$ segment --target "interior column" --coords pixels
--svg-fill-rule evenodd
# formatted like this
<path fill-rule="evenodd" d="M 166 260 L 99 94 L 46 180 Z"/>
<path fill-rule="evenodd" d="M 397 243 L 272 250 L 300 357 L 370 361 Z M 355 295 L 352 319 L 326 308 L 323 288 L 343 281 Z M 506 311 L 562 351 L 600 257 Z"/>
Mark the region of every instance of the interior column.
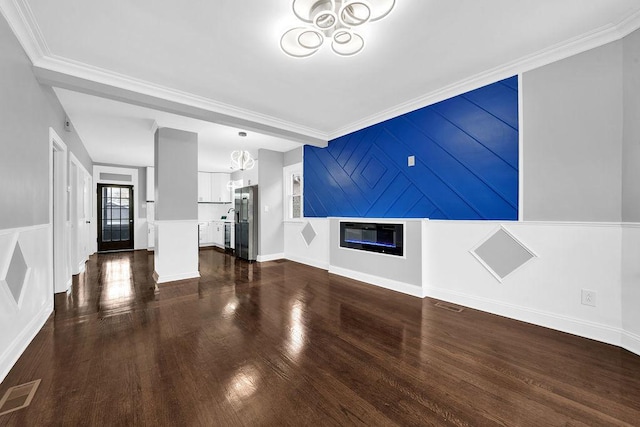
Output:
<path fill-rule="evenodd" d="M 157 128 L 155 135 L 155 224 L 156 228 L 154 257 L 155 265 L 154 278 L 157 283 L 162 283 L 191 278 L 200 277 L 198 269 L 198 216 L 197 195 L 198 145 L 196 133 L 167 128 Z"/>

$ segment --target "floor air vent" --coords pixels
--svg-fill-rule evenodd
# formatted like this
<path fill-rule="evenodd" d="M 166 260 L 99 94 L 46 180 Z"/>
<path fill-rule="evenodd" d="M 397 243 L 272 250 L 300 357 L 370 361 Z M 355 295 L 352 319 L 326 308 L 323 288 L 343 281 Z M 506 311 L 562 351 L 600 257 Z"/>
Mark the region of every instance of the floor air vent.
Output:
<path fill-rule="evenodd" d="M 27 383 L 9 388 L 0 401 L 0 416 L 29 406 L 36 392 L 41 381 L 40 379 Z"/>
<path fill-rule="evenodd" d="M 435 302 L 435 306 L 446 310 L 458 313 L 463 312 L 464 308 L 457 306 L 441 302 L 437 302 L 436 304 Z"/>

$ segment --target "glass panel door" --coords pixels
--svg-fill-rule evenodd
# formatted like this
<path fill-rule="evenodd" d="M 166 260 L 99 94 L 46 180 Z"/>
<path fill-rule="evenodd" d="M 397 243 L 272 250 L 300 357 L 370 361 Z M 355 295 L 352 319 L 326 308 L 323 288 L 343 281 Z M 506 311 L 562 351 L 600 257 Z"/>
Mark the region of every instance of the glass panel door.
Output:
<path fill-rule="evenodd" d="M 106 184 L 98 184 L 98 250 L 103 251 L 133 249 L 133 187 L 129 186 Z"/>

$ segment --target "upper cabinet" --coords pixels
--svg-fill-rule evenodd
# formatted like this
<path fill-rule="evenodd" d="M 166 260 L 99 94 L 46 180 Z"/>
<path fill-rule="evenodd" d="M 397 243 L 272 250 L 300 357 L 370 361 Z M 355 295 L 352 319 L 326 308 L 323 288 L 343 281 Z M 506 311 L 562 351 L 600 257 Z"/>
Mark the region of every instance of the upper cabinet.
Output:
<path fill-rule="evenodd" d="M 146 201 L 151 202 L 155 201 L 155 180 L 154 167 L 146 167 Z"/>
<path fill-rule="evenodd" d="M 203 172 L 198 172 L 198 202 L 213 202 L 212 193 L 212 186 L 211 173 Z"/>
<path fill-rule="evenodd" d="M 230 178 L 230 174 L 224 173 L 216 173 L 198 172 L 198 202 L 209 203 L 231 203 L 231 191 L 228 185 Z"/>
<path fill-rule="evenodd" d="M 212 176 L 212 197 L 214 202 L 227 203 L 231 203 L 231 192 L 229 184 L 230 178 L 230 174 L 224 173 L 213 173 Z"/>

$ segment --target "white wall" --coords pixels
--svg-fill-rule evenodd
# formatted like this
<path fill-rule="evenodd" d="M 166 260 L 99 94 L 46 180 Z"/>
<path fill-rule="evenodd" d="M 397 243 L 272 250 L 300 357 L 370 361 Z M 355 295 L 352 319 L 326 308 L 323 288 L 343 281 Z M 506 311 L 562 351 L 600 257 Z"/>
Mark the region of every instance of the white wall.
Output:
<path fill-rule="evenodd" d="M 621 290 L 622 308 L 622 326 L 624 331 L 623 340 L 623 346 L 628 349 L 640 355 L 640 223 L 622 225 L 622 232 Z"/>
<path fill-rule="evenodd" d="M 425 225 L 424 287 L 426 295 L 509 317 L 618 345 L 621 337 L 621 285 L 620 270 L 621 248 L 621 224 L 530 222 L 463 222 L 429 221 Z M 538 256 L 500 282 L 469 252 L 501 226 Z M 581 289 L 596 291 L 596 307 L 581 305 Z"/>
<path fill-rule="evenodd" d="M 0 382 L 4 379 L 17 360 L 47 320 L 53 309 L 53 296 L 54 292 L 51 271 L 51 225 L 45 224 L 28 227 L 0 230 Z M 15 300 L 8 288 L 6 280 L 15 246 L 19 245 L 28 269 L 19 304 Z"/>
<path fill-rule="evenodd" d="M 288 221 L 284 223 L 284 250 L 285 258 L 294 261 L 320 268 L 325 270 L 329 268 L 329 219 L 325 218 L 304 218 L 303 220 L 297 221 Z M 308 245 L 301 235 L 302 231 L 309 223 L 316 233 L 316 237 Z"/>

